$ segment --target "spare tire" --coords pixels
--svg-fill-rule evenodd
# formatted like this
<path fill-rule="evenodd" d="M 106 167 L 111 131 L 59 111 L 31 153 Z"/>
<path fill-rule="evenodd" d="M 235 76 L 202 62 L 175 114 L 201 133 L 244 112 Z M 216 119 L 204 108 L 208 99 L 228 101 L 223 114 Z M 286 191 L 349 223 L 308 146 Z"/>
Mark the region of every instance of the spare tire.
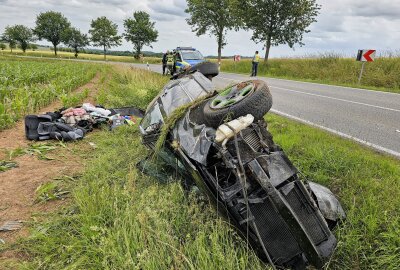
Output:
<path fill-rule="evenodd" d="M 267 112 L 272 108 L 272 96 L 266 83 L 260 80 L 251 80 L 228 87 L 217 95 L 208 100 L 203 109 L 205 121 L 209 126 L 216 128 L 221 124 L 227 121 L 229 121 L 248 114 L 252 114 L 256 120 L 262 119 Z"/>

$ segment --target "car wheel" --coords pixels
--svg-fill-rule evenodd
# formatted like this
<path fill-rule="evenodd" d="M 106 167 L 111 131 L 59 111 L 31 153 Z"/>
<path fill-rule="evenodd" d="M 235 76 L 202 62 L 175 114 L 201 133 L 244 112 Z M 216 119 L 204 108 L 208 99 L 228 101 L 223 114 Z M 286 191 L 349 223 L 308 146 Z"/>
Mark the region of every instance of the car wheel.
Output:
<path fill-rule="evenodd" d="M 208 100 L 203 109 L 205 121 L 209 126 L 216 128 L 224 122 L 229 121 L 248 114 L 252 114 L 256 120 L 262 119 L 265 114 L 272 108 L 272 96 L 266 83 L 259 80 L 253 80 L 244 82 L 231 86 L 219 93 L 219 94 Z"/>

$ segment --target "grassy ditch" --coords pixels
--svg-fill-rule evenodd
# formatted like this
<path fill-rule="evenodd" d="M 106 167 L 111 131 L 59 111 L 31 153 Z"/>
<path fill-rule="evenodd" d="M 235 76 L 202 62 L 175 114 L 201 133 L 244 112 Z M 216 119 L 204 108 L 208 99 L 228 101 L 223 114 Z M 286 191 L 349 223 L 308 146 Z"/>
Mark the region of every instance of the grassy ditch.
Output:
<path fill-rule="evenodd" d="M 179 183 L 171 176 L 166 176 L 164 184 L 151 177 L 144 175 L 134 165 L 146 157 L 148 151 L 141 145 L 137 128 L 121 127 L 112 132 L 102 131 L 89 136 L 90 141 L 95 142 L 97 147 L 89 152 L 83 149 L 81 154 L 87 157 L 86 168 L 81 177 L 70 187 L 71 204 L 44 222 L 33 224 L 31 236 L 11 248 L 25 254 L 26 261 L 17 266 L 22 269 L 261 269 L 266 268 L 227 223 L 216 215 L 214 210 L 201 196 L 194 194 L 186 195 Z M 400 263 L 400 217 L 399 213 L 400 203 L 400 165 L 399 161 L 364 148 L 353 142 L 335 137 L 323 131 L 271 114 L 267 116 L 270 129 L 277 143 L 281 144 L 297 167 L 309 178 L 328 186 L 340 197 L 349 218 L 335 232 L 338 238 L 338 248 L 326 269 L 396 269 Z M 141 70 L 118 70 L 111 74 L 109 82 L 99 94 L 98 101 L 109 107 L 135 104 L 144 108 L 166 81 L 164 77 Z"/>
<path fill-rule="evenodd" d="M 357 82 L 361 67 L 361 63 L 349 58 L 343 58 L 328 54 L 329 55 L 322 55 L 316 58 L 280 59 L 270 59 L 267 65 L 260 61 L 258 75 L 276 78 L 281 78 L 329 84 L 363 88 L 381 91 L 400 93 L 400 57 L 377 58 L 374 63 L 366 63 L 361 83 L 359 86 Z M 238 62 L 223 59 L 221 66 L 221 71 L 236 73 L 251 74 L 251 60 L 245 59 Z"/>

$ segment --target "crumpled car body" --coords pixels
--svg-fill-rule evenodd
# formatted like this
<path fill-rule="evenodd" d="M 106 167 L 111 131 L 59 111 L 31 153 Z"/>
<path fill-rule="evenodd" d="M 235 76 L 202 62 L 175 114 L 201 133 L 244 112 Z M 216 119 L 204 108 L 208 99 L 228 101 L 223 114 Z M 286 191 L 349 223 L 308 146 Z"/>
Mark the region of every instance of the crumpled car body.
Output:
<path fill-rule="evenodd" d="M 203 109 L 208 100 L 217 94 L 210 80 L 198 71 L 169 82 L 149 105 L 140 126 L 143 143 L 151 149 L 155 148 L 162 127 L 175 110 L 200 98 L 207 98 L 188 109 L 168 133 L 163 151 L 178 160 L 179 166 L 186 178 L 188 178 L 207 195 L 210 200 L 248 242 L 261 258 L 275 267 L 287 267 L 295 269 L 303 269 L 309 264 L 320 269 L 333 253 L 337 242 L 330 229 L 346 216 L 339 202 L 329 189 L 318 184 L 300 180 L 298 171 L 281 148 L 273 142 L 272 136 L 267 129 L 267 124 L 264 119 L 256 119 L 223 145 L 215 141 L 217 128 L 208 125 L 203 113 Z"/>

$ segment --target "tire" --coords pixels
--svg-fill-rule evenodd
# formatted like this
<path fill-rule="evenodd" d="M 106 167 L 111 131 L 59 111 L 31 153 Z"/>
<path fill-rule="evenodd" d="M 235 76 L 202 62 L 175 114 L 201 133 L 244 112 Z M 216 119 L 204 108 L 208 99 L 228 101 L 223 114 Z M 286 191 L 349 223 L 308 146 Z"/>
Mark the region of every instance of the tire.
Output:
<path fill-rule="evenodd" d="M 248 114 L 252 114 L 256 120 L 262 119 L 267 112 L 272 108 L 272 96 L 266 83 L 259 80 L 251 80 L 253 81 L 248 81 L 237 84 L 226 89 L 210 99 L 206 103 L 203 110 L 205 122 L 211 127 L 216 128 L 221 124 L 227 121 L 229 121 Z M 236 95 L 234 104 L 232 102 L 231 95 Z M 226 105 L 220 102 L 221 99 Z"/>
<path fill-rule="evenodd" d="M 203 62 L 189 68 L 186 72 L 188 74 L 193 73 L 197 71 L 201 73 L 206 77 L 214 77 L 218 75 L 219 74 L 218 65 L 214 63 L 210 62 Z"/>

